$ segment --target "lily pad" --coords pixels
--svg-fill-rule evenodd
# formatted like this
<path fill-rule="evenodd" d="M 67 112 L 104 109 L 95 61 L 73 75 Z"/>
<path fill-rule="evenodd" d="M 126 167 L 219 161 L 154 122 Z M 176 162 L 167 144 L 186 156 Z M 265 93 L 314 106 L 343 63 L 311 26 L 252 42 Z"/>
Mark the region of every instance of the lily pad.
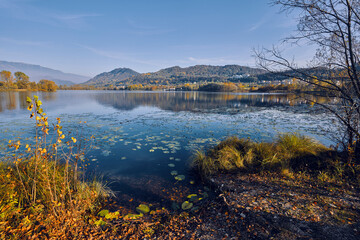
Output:
<path fill-rule="evenodd" d="M 140 204 L 136 209 L 136 211 L 140 213 L 147 214 L 149 211 L 150 213 L 150 210 L 149 206 L 148 206 L 144 204 Z"/>
<path fill-rule="evenodd" d="M 176 175 L 179 173 L 176 171 L 171 171 L 171 175 L 175 176 Z"/>
<path fill-rule="evenodd" d="M 175 167 L 175 164 L 168 164 L 169 167 Z"/>
<path fill-rule="evenodd" d="M 185 176 L 183 175 L 179 175 L 175 177 L 176 180 L 181 181 L 185 179 Z"/>
<path fill-rule="evenodd" d="M 193 203 L 189 202 L 190 201 L 187 201 L 183 202 L 181 207 L 183 210 L 187 210 L 192 208 L 193 207 Z"/>

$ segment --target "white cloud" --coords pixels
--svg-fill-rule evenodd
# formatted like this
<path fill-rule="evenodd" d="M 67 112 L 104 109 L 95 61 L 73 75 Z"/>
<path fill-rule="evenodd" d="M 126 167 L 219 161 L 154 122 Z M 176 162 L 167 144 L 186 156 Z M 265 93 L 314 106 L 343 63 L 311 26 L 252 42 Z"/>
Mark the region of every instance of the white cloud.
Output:
<path fill-rule="evenodd" d="M 154 65 L 154 61 L 143 60 L 141 59 L 135 58 L 129 54 L 126 54 L 121 52 L 117 52 L 113 50 L 109 51 L 83 45 L 77 45 L 92 52 L 100 56 L 113 59 L 120 60 L 127 62 L 142 64 L 151 66 L 156 67 L 160 67 L 159 65 L 155 64 Z"/>
<path fill-rule="evenodd" d="M 100 14 L 64 14 L 60 15 L 56 15 L 53 17 L 61 20 L 70 20 L 86 18 L 91 17 L 98 17 L 103 15 Z"/>
<path fill-rule="evenodd" d="M 19 45 L 36 46 L 43 46 L 47 44 L 49 43 L 47 42 L 39 41 L 35 41 L 21 40 L 15 39 L 4 37 L 0 37 L 0 41 L 14 44 Z"/>
<path fill-rule="evenodd" d="M 258 22 L 252 26 L 249 30 L 250 32 L 253 31 L 254 31 L 261 27 L 266 21 L 264 20 L 262 20 Z"/>
<path fill-rule="evenodd" d="M 31 0 L 0 0 L 0 9 L 5 9 L 7 14 L 9 14 L 14 18 L 22 20 L 40 23 L 49 25 L 54 26 L 65 26 L 71 28 L 81 28 L 87 26 L 86 20 L 90 17 L 99 17 L 103 15 L 95 13 L 72 13 L 53 11 L 52 9 L 37 7 L 33 5 Z"/>

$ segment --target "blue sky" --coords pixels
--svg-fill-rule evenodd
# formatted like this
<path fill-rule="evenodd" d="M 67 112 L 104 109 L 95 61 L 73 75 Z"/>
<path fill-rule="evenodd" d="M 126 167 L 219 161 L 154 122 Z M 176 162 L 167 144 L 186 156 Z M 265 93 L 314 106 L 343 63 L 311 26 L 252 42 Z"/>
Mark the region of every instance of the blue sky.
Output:
<path fill-rule="evenodd" d="M 296 29 L 296 18 L 279 12 L 279 8 L 270 6 L 268 0 L 96 0 L 0 0 L 0 60 L 13 61 L 37 64 L 67 72 L 91 76 L 120 67 L 128 67 L 140 72 L 149 72 L 176 65 L 184 67 L 199 64 L 221 65 L 232 64 L 255 66 L 252 48 L 269 47 L 280 42 L 283 38 L 290 35 Z M 296 47 L 290 51 L 300 62 L 312 56 L 312 49 Z"/>

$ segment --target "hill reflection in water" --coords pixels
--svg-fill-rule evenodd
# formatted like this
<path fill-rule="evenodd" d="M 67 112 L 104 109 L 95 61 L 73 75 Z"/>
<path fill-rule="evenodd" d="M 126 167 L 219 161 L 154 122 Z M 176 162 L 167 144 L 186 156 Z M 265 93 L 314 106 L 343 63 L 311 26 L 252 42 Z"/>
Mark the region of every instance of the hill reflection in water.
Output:
<path fill-rule="evenodd" d="M 254 94 L 246 93 L 219 93 L 197 92 L 166 92 L 134 91 L 60 91 L 56 93 L 36 92 L 30 92 L 25 91 L 21 92 L 0 92 L 0 112 L 27 108 L 26 98 L 36 94 L 45 102 L 53 102 L 57 105 L 72 105 L 76 102 L 95 101 L 101 105 L 112 107 L 119 110 L 129 111 L 141 106 L 145 106 L 156 107 L 164 110 L 176 112 L 184 111 L 195 112 L 235 113 L 243 111 L 249 111 L 253 108 L 283 108 L 296 111 L 296 106 L 308 106 L 309 101 L 305 100 L 303 95 L 293 94 L 264 94 L 258 93 Z M 311 100 L 321 103 L 326 103 L 327 99 L 322 97 L 317 97 L 311 96 Z"/>
<path fill-rule="evenodd" d="M 194 92 L 132 92 L 125 91 L 121 92 L 111 92 L 94 95 L 97 102 L 103 105 L 110 106 L 122 110 L 132 110 L 140 106 L 148 106 L 157 107 L 163 110 L 167 110 L 175 112 L 184 111 L 189 111 L 193 112 L 214 110 L 221 109 L 237 109 L 239 110 L 250 107 L 277 107 L 296 106 L 308 103 L 302 96 L 293 94 L 252 94 L 242 93 L 238 94 L 234 93 L 216 93 Z M 315 101 L 324 103 L 327 99 L 323 98 L 317 97 Z"/>

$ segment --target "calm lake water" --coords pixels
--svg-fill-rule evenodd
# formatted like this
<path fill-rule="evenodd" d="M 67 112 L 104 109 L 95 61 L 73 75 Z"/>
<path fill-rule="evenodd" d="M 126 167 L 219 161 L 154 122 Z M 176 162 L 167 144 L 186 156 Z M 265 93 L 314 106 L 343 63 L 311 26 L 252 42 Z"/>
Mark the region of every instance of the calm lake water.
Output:
<path fill-rule="evenodd" d="M 31 143 L 34 132 L 34 123 L 29 117 L 26 101 L 27 96 L 38 95 L 49 118 L 49 123 L 55 123 L 57 117 L 61 117 L 66 136 L 74 136 L 78 139 L 94 136 L 95 138 L 86 156 L 89 165 L 88 170 L 105 176 L 111 186 L 118 194 L 123 201 L 135 204 L 142 202 L 157 202 L 161 204 L 170 204 L 174 201 L 180 202 L 186 199 L 187 194 L 204 191 L 189 170 L 190 159 L 195 150 L 210 147 L 228 136 L 248 137 L 254 140 L 270 141 L 281 132 L 296 132 L 314 137 L 326 145 L 332 144 L 331 140 L 326 137 L 331 120 L 327 114 L 309 106 L 295 95 L 187 92 L 146 92 L 112 91 L 59 91 L 55 93 L 31 92 L 0 92 L 0 157 L 6 155 L 6 147 L 8 140 L 22 139 Z"/>

